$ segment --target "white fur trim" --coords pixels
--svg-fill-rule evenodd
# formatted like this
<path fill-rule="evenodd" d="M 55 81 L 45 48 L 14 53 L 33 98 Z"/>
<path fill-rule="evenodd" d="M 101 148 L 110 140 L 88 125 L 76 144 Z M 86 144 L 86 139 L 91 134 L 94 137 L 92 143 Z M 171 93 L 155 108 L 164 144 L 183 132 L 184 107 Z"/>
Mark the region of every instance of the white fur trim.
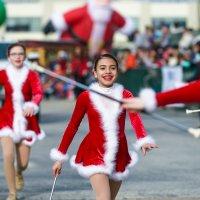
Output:
<path fill-rule="evenodd" d="M 93 25 L 89 41 L 89 46 L 90 52 L 88 53 L 92 56 L 99 52 L 99 50 L 101 47 L 104 41 L 103 41 L 105 33 L 105 30 L 108 22 L 110 21 L 113 11 L 110 6 L 98 5 L 92 2 L 89 2 L 88 8 L 88 12 L 92 19 L 93 23 Z"/>
<path fill-rule="evenodd" d="M 127 178 L 129 174 L 129 168 L 134 166 L 138 161 L 138 156 L 136 152 L 134 151 L 132 151 L 131 153 L 130 151 L 131 161 L 127 167 L 126 167 L 125 171 L 121 172 L 115 172 L 109 177 L 112 179 L 118 181 L 123 180 Z"/>
<path fill-rule="evenodd" d="M 29 138 L 31 138 L 31 141 L 29 141 L 25 139 L 23 140 L 23 144 L 28 145 L 26 146 L 31 146 L 36 142 L 37 138 L 34 131 L 27 131 L 24 133 L 24 137 L 28 139 Z"/>
<path fill-rule="evenodd" d="M 117 181 L 122 180 L 123 180 L 127 177 L 129 173 L 129 169 L 127 168 L 133 167 L 138 161 L 138 157 L 137 153 L 133 151 L 133 152 L 130 153 L 131 159 L 131 163 L 128 164 L 124 172 L 115 172 L 111 171 L 111 168 L 108 168 L 104 165 L 97 165 L 83 166 L 80 162 L 80 164 L 75 163 L 75 155 L 72 156 L 70 160 L 70 164 L 73 168 L 77 170 L 79 174 L 83 177 L 88 178 L 93 175 L 99 173 L 103 173 L 109 175 L 110 178 Z"/>
<path fill-rule="evenodd" d="M 25 132 L 26 130 L 27 121 L 23 115 L 23 111 L 22 106 L 24 103 L 24 98 L 22 93 L 22 89 L 23 85 L 26 80 L 28 76 L 29 71 L 26 65 L 22 67 L 23 68 L 17 69 L 11 65 L 9 65 L 6 69 L 6 73 L 8 77 L 8 79 L 13 89 L 12 98 L 14 113 L 13 126 L 12 124 L 13 131 L 15 135 L 19 135 Z"/>
<path fill-rule="evenodd" d="M 59 12 L 55 12 L 51 17 L 51 20 L 55 28 L 58 32 L 61 32 L 67 29 L 68 27 L 67 23 L 65 22 L 63 14 Z"/>
<path fill-rule="evenodd" d="M 37 136 L 38 140 L 43 140 L 46 136 L 45 132 L 42 130 L 41 131 Z"/>
<path fill-rule="evenodd" d="M 0 129 L 0 137 L 11 137 L 14 142 L 15 143 L 19 142 L 21 140 L 21 136 L 19 134 L 15 134 L 11 128 L 7 127 Z"/>
<path fill-rule="evenodd" d="M 104 134 L 103 132 L 106 141 L 104 145 L 105 149 L 104 160 L 104 165 L 112 171 L 114 167 L 114 162 L 115 158 L 118 148 L 118 133 L 119 129 L 118 124 L 118 118 L 122 110 L 119 103 L 115 102 L 112 101 L 106 98 L 91 92 L 90 93 L 90 98 L 95 109 L 97 110 L 101 117 L 102 127 Z M 115 84 L 110 88 L 104 88 L 100 87 L 98 83 L 94 83 L 92 84 L 91 84 L 90 88 L 97 91 L 111 96 L 117 99 L 122 99 L 123 93 L 123 86 L 119 84 Z"/>
<path fill-rule="evenodd" d="M 138 150 L 145 144 L 155 144 L 155 143 L 154 139 L 150 136 L 149 135 L 143 138 L 138 139 L 134 145 L 135 149 Z"/>
<path fill-rule="evenodd" d="M 125 17 L 125 25 L 120 29 L 119 30 L 122 34 L 129 35 L 132 33 L 133 33 L 134 29 L 134 24 L 132 19 L 127 17 L 126 19 Z"/>
<path fill-rule="evenodd" d="M 71 157 L 70 161 L 70 165 L 77 170 L 80 175 L 86 178 L 88 178 L 93 175 L 97 173 L 102 173 L 110 175 L 112 172 L 112 168 L 108 167 L 105 165 L 95 165 L 83 166 L 80 162 L 80 164 L 75 163 L 75 155 Z"/>
<path fill-rule="evenodd" d="M 30 107 L 34 109 L 34 115 L 38 113 L 39 109 L 39 106 L 33 102 L 29 101 L 30 102 L 25 102 L 23 106 L 23 110 L 29 108 Z"/>
<path fill-rule="evenodd" d="M 149 88 L 145 88 L 144 90 L 143 88 L 139 94 L 140 97 L 144 103 L 144 107 L 147 112 L 152 112 L 157 106 L 156 98 L 155 95 L 156 95 L 153 89 Z"/>
<path fill-rule="evenodd" d="M 68 160 L 68 154 L 66 154 L 66 155 L 62 153 L 55 148 L 53 148 L 52 150 L 51 148 L 50 154 L 50 158 L 55 161 L 59 161 L 63 162 Z"/>
<path fill-rule="evenodd" d="M 133 20 L 132 19 L 127 17 L 126 19 L 125 17 L 125 21 L 126 21 L 124 26 L 118 30 L 123 34 L 128 35 L 130 35 L 132 32 L 133 34 L 134 28 Z"/>

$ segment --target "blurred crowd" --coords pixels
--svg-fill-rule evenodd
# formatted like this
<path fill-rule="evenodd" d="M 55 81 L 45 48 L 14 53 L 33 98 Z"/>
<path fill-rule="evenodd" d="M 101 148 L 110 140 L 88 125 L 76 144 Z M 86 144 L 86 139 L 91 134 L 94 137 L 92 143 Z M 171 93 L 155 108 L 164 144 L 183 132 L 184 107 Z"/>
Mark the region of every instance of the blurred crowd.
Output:
<path fill-rule="evenodd" d="M 122 63 L 121 62 L 122 71 L 125 71 L 134 69 L 145 68 L 149 69 L 154 68 L 161 68 L 165 66 L 173 67 L 178 66 L 182 67 L 183 69 L 187 69 L 192 67 L 199 68 L 200 60 L 200 38 L 196 37 L 193 30 L 186 27 L 181 27 L 175 26 L 172 28 L 168 28 L 170 27 L 164 25 L 159 29 L 155 29 L 152 27 L 146 27 L 144 33 L 140 33 L 137 29 L 133 35 L 133 48 L 129 49 L 125 49 L 123 52 L 118 55 L 121 59 Z M 180 37 L 175 38 L 173 37 L 177 35 Z"/>
<path fill-rule="evenodd" d="M 164 25 L 159 29 L 155 29 L 152 27 L 146 27 L 145 31 L 143 32 L 136 30 L 131 37 L 131 48 L 121 49 L 114 52 L 120 61 L 120 66 L 121 73 L 126 73 L 130 70 L 146 69 L 150 73 L 155 69 L 159 68 L 163 71 L 162 75 L 165 76 L 170 69 L 171 75 L 173 69 L 181 84 L 183 77 L 183 71 L 191 69 L 196 73 L 186 81 L 191 81 L 199 78 L 200 74 L 200 38 L 194 34 L 194 31 L 186 27 L 182 27 L 174 26 L 172 29 Z M 68 52 L 63 50 L 58 51 L 55 59 L 49 62 L 47 68 L 60 75 L 70 78 L 87 85 L 94 81 L 92 74 L 92 68 L 91 64 L 93 59 L 89 58 L 87 50 L 81 46 L 76 46 L 73 51 Z M 65 98 L 72 99 L 77 97 L 81 91 L 79 88 L 59 80 L 43 74 L 41 76 L 43 84 L 43 88 L 46 98 L 53 96 L 59 98 Z M 170 87 L 169 79 L 166 79 L 167 86 L 164 86 L 164 90 L 174 88 L 173 83 Z M 34 54 L 28 56 L 29 60 L 36 61 L 38 57 Z M 107 52 L 104 48 L 100 53 L 105 53 Z M 179 36 L 175 38 L 175 40 L 173 36 Z M 163 81 L 166 78 L 162 77 Z"/>

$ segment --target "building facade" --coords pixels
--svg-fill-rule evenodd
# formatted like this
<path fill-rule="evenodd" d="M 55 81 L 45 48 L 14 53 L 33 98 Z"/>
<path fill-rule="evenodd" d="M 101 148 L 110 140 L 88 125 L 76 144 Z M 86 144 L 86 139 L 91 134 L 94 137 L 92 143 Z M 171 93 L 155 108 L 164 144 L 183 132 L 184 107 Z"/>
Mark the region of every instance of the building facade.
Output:
<path fill-rule="evenodd" d="M 158 27 L 164 23 L 170 25 L 176 22 L 194 29 L 200 29 L 200 0 L 113 0 L 113 5 L 122 15 L 126 16 L 131 17 L 134 23 L 136 28 L 142 31 L 148 25 L 153 25 Z M 42 28 L 49 18 L 52 12 L 57 11 L 63 12 L 83 4 L 86 0 L 5 0 L 7 10 L 8 18 L 6 23 L 4 27 L 0 31 L 0 36 L 6 40 L 31 39 L 45 39 L 56 38 L 55 33 L 47 37 L 42 33 Z M 116 38 L 124 37 L 117 34 Z"/>

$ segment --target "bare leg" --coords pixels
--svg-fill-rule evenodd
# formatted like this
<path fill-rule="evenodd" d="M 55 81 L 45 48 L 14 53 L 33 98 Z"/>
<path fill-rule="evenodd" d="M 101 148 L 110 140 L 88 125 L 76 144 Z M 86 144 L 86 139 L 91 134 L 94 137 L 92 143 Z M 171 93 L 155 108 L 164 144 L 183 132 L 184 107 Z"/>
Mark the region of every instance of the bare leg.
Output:
<path fill-rule="evenodd" d="M 117 195 L 119 190 L 122 183 L 122 181 L 119 181 L 109 180 L 111 195 L 111 200 L 115 200 L 115 199 Z"/>
<path fill-rule="evenodd" d="M 17 163 L 17 172 L 18 174 L 22 174 L 22 170 L 23 172 L 28 166 L 29 159 L 30 153 L 30 147 L 25 145 L 26 144 L 21 143 L 19 144 L 17 144 L 16 147 Z"/>
<path fill-rule="evenodd" d="M 27 168 L 29 160 L 30 152 L 30 147 L 27 146 L 21 143 L 19 144 L 17 144 L 16 147 L 17 162 L 16 179 L 16 189 L 18 190 L 22 190 L 24 186 L 24 181 L 22 172 Z"/>
<path fill-rule="evenodd" d="M 2 149 L 3 153 L 3 161 L 5 177 L 6 179 L 9 191 L 9 193 L 14 194 L 16 194 L 15 180 L 15 176 L 14 159 L 14 149 L 15 145 L 13 141 L 10 137 L 2 137 L 1 140 Z"/>
<path fill-rule="evenodd" d="M 109 179 L 107 175 L 103 174 L 98 173 L 100 174 L 95 174 L 90 177 L 90 182 L 95 193 L 96 200 L 111 200 L 110 188 L 109 183 Z"/>

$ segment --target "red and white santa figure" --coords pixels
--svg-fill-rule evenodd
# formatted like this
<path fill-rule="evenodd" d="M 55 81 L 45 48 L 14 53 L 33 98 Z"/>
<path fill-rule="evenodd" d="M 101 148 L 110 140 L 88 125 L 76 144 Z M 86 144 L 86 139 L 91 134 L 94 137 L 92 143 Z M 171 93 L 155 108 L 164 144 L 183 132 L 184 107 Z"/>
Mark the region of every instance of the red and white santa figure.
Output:
<path fill-rule="evenodd" d="M 64 133 L 61 143 L 56 149 L 52 149 L 50 154 L 52 159 L 61 162 L 68 159 L 67 151 L 71 143 L 85 114 L 87 114 L 88 118 L 89 130 L 87 134 L 80 145 L 76 156 L 73 156 L 70 163 L 78 172 L 82 176 L 87 178 L 97 173 L 105 173 L 112 179 L 117 180 L 121 180 L 128 176 L 129 171 L 129 167 L 133 166 L 137 161 L 137 154 L 133 151 L 132 153 L 128 151 L 127 141 L 124 130 L 125 126 L 125 121 L 126 111 L 122 109 L 119 103 L 113 102 L 89 91 L 85 91 L 78 96 L 75 108 L 70 121 Z M 154 143 L 153 139 L 147 135 L 140 117 L 138 113 L 129 113 L 130 120 L 132 125 L 135 130 L 137 141 L 135 146 L 138 151 L 144 144 L 150 143 Z M 101 88 L 98 83 L 93 83 L 89 88 L 113 97 L 117 99 L 128 98 L 132 97 L 131 93 L 118 84 L 114 84 L 111 88 Z"/>
<path fill-rule="evenodd" d="M 28 146 L 31 146 L 37 139 L 41 140 L 45 137 L 45 133 L 40 129 L 36 115 L 39 110 L 39 104 L 42 99 L 43 94 L 41 85 L 38 74 L 30 69 L 25 65 L 20 69 L 17 69 L 10 64 L 4 68 L 0 70 L 0 85 L 4 87 L 5 93 L 5 99 L 3 105 L 0 109 L 0 137 L 5 136 L 10 136 L 16 144 L 22 141 L 22 142 Z M 23 110 L 28 107 L 34 108 L 34 116 L 24 117 Z"/>
<path fill-rule="evenodd" d="M 95 55 L 103 49 L 109 50 L 111 48 L 114 32 L 119 31 L 128 36 L 133 33 L 134 27 L 132 20 L 124 17 L 118 12 L 111 7 L 111 0 L 87 0 L 86 4 L 80 7 L 64 13 L 54 13 L 51 18 L 51 22 L 45 27 L 44 32 L 47 33 L 51 32 L 54 28 L 59 34 L 59 39 L 64 40 L 77 39 L 85 43 L 89 46 L 89 52 L 91 56 Z"/>

